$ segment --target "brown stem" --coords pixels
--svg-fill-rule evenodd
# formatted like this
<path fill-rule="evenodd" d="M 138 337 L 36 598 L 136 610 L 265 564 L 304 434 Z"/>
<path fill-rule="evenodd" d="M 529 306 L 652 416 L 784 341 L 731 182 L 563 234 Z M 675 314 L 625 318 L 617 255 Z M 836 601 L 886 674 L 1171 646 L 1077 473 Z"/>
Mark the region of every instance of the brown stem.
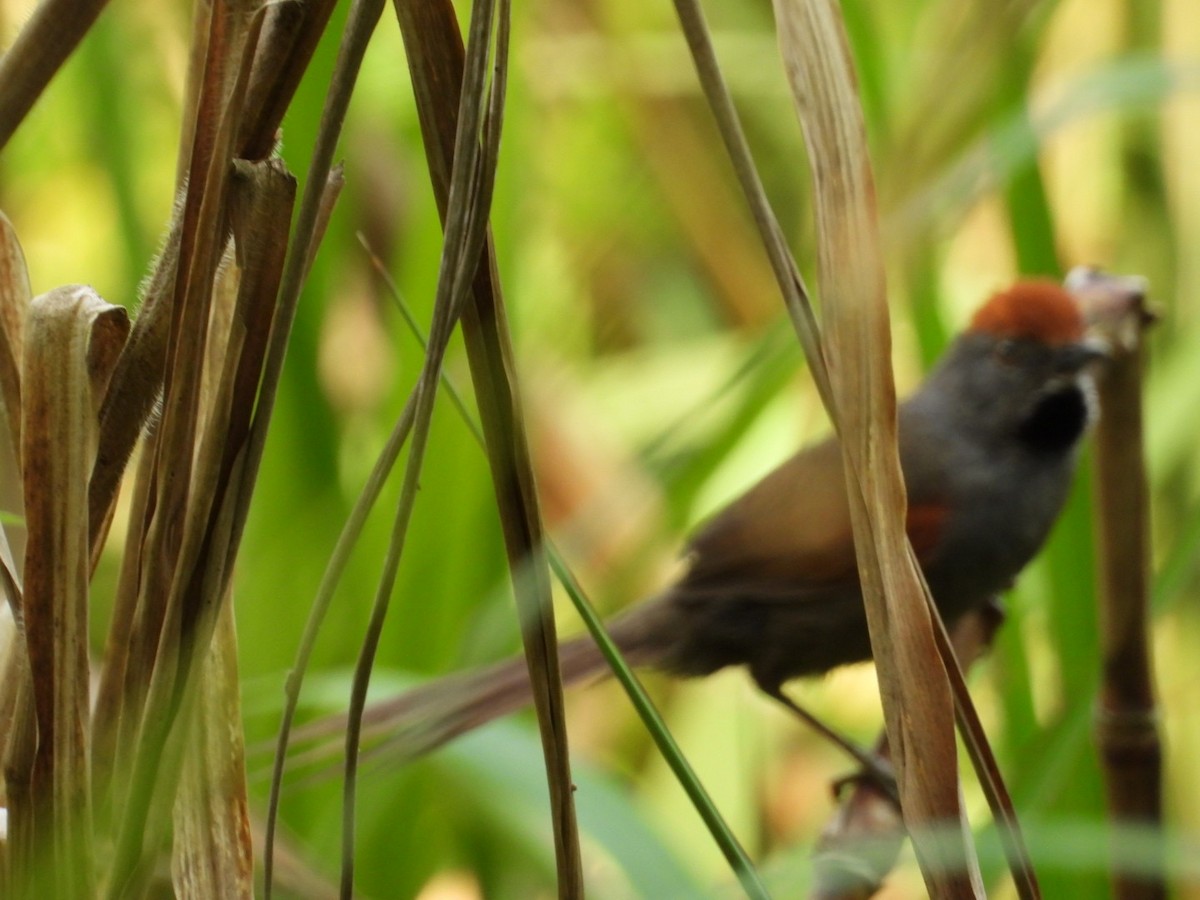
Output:
<path fill-rule="evenodd" d="M 1097 508 L 1096 527 L 1102 663 L 1100 694 L 1095 714 L 1094 731 L 1103 772 L 1109 813 L 1115 827 L 1129 824 L 1162 826 L 1162 751 L 1156 711 L 1149 628 L 1149 555 L 1148 500 L 1143 448 L 1142 385 L 1143 354 L 1140 343 L 1127 351 L 1117 353 L 1099 386 L 1102 417 L 1096 431 L 1093 488 Z M 1123 900 L 1148 900 L 1165 896 L 1162 859 L 1136 873 L 1112 872 L 1114 896 Z"/>
<path fill-rule="evenodd" d="M 857 778 L 841 783 L 851 785 L 834 816 L 826 826 L 814 851 L 814 885 L 809 900 L 865 900 L 879 891 L 896 862 L 906 836 L 903 819 L 893 799 L 872 779 Z M 951 637 L 955 652 L 964 671 L 988 650 L 1004 617 L 1000 604 L 995 603 L 970 613 L 955 624 Z M 879 760 L 889 761 L 890 753 L 886 733 L 882 731 L 873 751 Z"/>

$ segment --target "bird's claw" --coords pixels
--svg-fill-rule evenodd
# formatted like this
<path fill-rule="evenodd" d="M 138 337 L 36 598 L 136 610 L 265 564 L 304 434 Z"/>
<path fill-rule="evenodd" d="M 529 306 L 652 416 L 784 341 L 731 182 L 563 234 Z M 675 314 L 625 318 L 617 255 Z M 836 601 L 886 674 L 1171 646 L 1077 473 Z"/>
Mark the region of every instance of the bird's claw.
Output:
<path fill-rule="evenodd" d="M 832 790 L 835 800 L 841 800 L 846 790 L 852 788 L 864 787 L 875 791 L 890 800 L 899 809 L 900 803 L 898 784 L 894 768 L 889 760 L 877 754 L 859 759 L 863 766 L 856 771 L 837 779 L 833 784 Z"/>

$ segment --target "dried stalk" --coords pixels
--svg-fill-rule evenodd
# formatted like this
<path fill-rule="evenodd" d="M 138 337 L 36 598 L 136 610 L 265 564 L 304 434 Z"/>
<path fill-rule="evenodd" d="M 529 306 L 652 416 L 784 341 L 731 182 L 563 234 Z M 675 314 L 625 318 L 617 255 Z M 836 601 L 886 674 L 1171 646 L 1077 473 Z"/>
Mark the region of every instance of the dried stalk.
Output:
<path fill-rule="evenodd" d="M 904 816 L 930 895 L 937 897 L 977 897 L 984 893 L 968 825 L 960 801 L 951 691 L 936 644 L 930 604 L 923 601 L 923 583 L 904 530 L 905 491 L 896 448 L 896 402 L 890 367 L 890 337 L 874 189 L 849 50 L 837 6 L 828 0 L 776 0 L 775 9 L 784 61 L 804 133 L 814 178 L 826 343 L 846 471 L 859 572 L 890 742 L 895 760 Z"/>
<path fill-rule="evenodd" d="M 142 563 L 136 579 L 138 612 L 132 617 L 129 661 L 123 680 L 121 726 L 116 749 L 117 771 L 128 771 L 128 796 L 114 798 L 120 827 L 109 893 L 114 896 L 140 889 L 155 848 L 144 846 L 143 835 L 164 834 L 187 750 L 184 741 L 199 668 L 205 659 L 228 585 L 246 508 L 242 493 L 252 416 L 270 340 L 295 183 L 278 162 L 230 167 L 241 115 L 240 105 L 261 23 L 260 8 L 217 6 L 214 10 L 189 179 L 183 207 L 178 271 L 171 321 L 162 423 L 155 437 L 143 512 L 133 520 Z M 217 278 L 227 221 L 232 224 L 235 252 L 230 268 Z M 176 842 L 177 853 L 205 852 Z M 246 839 L 244 833 L 230 837 L 230 843 Z M 214 278 L 227 289 L 213 291 Z"/>
<path fill-rule="evenodd" d="M 239 499 L 238 522 L 244 522 L 265 444 L 267 427 L 272 413 L 286 349 L 302 285 L 342 177 L 332 175 L 332 161 L 349 102 L 370 35 L 382 13 L 382 1 L 361 0 L 352 6 L 322 113 L 321 124 L 281 283 L 276 313 L 263 374 L 258 405 L 248 438 L 246 458 Z M 336 549 L 305 631 L 297 665 L 287 681 L 284 717 L 278 741 L 286 749 L 288 732 L 309 652 L 330 600 L 337 573 Z M 270 898 L 273 886 L 274 836 L 283 761 L 278 758 L 269 806 L 264 861 L 266 897 Z M 337 548 L 347 554 L 353 543 L 353 516 L 344 530 Z M 370 504 L 365 492 L 355 510 L 360 528 Z M 389 443 L 398 453 L 405 429 L 398 429 Z M 372 477 L 382 472 L 378 463 Z M 241 535 L 235 530 L 235 542 Z"/>
<path fill-rule="evenodd" d="M 1150 576 L 1149 513 L 1142 409 L 1144 353 L 1141 331 L 1154 319 L 1145 308 L 1145 282 L 1139 278 L 1109 276 L 1092 270 L 1075 270 L 1067 280 L 1081 296 L 1088 314 L 1112 346 L 1112 357 L 1098 384 L 1101 415 L 1094 436 L 1093 494 L 1095 498 L 1100 632 L 1102 657 L 1101 686 L 1093 723 L 1115 842 L 1124 826 L 1163 828 L 1162 768 L 1163 752 L 1157 717 L 1151 647 L 1149 593 Z M 1155 860 L 1147 860 L 1136 874 L 1116 867 L 1112 873 L 1114 897 L 1124 900 L 1155 900 L 1166 896 L 1165 845 L 1159 840 Z"/>
<path fill-rule="evenodd" d="M 118 603 L 136 603 L 120 706 L 115 716 L 121 725 L 112 765 L 128 798 L 116 797 L 115 810 L 121 818 L 112 889 L 121 889 L 141 859 L 146 819 L 154 793 L 161 749 L 173 725 L 180 693 L 190 674 L 190 631 L 180 629 L 190 616 L 184 607 L 184 586 L 191 577 L 211 510 L 212 495 L 193 491 L 192 481 L 199 435 L 202 384 L 214 280 L 224 240 L 232 145 L 261 15 L 252 4 L 217 3 L 212 10 L 206 62 L 201 81 L 187 187 L 180 212 L 178 259 L 169 307 L 162 416 L 155 438 L 155 451 L 143 473 L 150 481 L 143 513 L 131 519 L 127 548 L 138 548 L 139 563 L 127 586 L 137 595 L 118 599 Z"/>
<path fill-rule="evenodd" d="M 177 223 L 170 231 L 146 286 L 140 313 L 133 326 L 126 350 L 119 360 L 99 414 L 99 444 L 89 487 L 89 530 L 94 560 L 99 557 L 116 500 L 120 480 L 142 430 L 161 392 L 170 326 L 179 252 L 180 230 Z"/>
<path fill-rule="evenodd" d="M 149 777 L 148 763 L 165 747 L 169 761 L 155 768 L 158 789 L 152 798 L 135 793 L 125 813 L 125 828 L 142 816 L 150 833 L 169 815 L 175 766 L 186 763 L 187 753 L 175 749 L 187 731 L 187 714 L 196 686 L 198 668 L 204 663 L 220 610 L 224 607 L 236 546 L 234 542 L 238 487 L 241 483 L 249 424 L 271 326 L 271 316 L 283 262 L 286 230 L 296 184 L 278 161 L 238 165 L 229 193 L 235 252 L 227 272 L 237 276 L 220 279 L 226 290 L 214 292 L 209 349 L 199 386 L 196 453 L 189 498 L 192 511 L 185 521 L 177 562 L 161 627 L 166 635 L 160 641 L 146 706 L 167 723 L 163 728 L 144 727 L 138 738 L 133 786 L 141 791 L 141 776 Z M 236 707 L 227 707 L 225 714 L 237 723 Z M 229 838 L 245 838 L 245 828 Z M 177 839 L 176 851 L 189 849 Z"/>
<path fill-rule="evenodd" d="M 481 223 L 481 258 L 467 257 L 472 302 L 463 310 L 463 329 L 513 581 L 547 770 L 560 897 L 583 896 L 582 867 L 571 780 L 548 566 L 528 444 L 513 372 L 512 351 L 486 221 Z M 454 227 L 456 186 L 478 139 L 470 117 L 480 115 L 473 98 L 483 98 L 481 49 L 486 47 L 484 16 L 491 16 L 492 4 L 482 3 L 474 9 L 468 51 L 464 56 L 453 8 L 449 3 L 414 3 L 397 0 L 395 5 L 409 58 L 431 178 L 450 245 Z M 495 70 L 485 135 L 486 154 L 480 178 L 493 179 L 507 61 L 509 3 L 499 3 Z M 439 353 L 436 321 L 429 338 L 431 353 Z M 426 380 L 430 393 L 436 392 L 436 379 Z"/>
<path fill-rule="evenodd" d="M 88 288 L 68 285 L 34 299 L 26 325 L 22 422 L 26 522 L 28 531 L 23 608 L 31 706 L 18 707 L 18 728 L 28 737 L 36 727 L 36 749 L 23 760 L 28 767 L 27 796 L 9 806 L 10 818 L 28 843 L 11 871 L 17 895 L 92 896 L 95 888 L 95 851 L 92 832 L 91 758 L 89 743 L 89 669 L 87 624 L 90 547 L 86 528 L 87 486 L 96 444 L 96 412 L 129 329 L 125 310 L 106 303 Z M 18 775 L 10 760 L 9 776 Z"/>
<path fill-rule="evenodd" d="M 266 159 L 273 151 L 277 141 L 277 131 L 335 6 L 335 0 L 294 1 L 273 3 L 268 7 L 245 101 L 245 115 L 238 141 L 239 157 L 251 160 Z"/>
<path fill-rule="evenodd" d="M 843 798 L 835 815 L 826 826 L 814 851 L 814 887 L 810 895 L 811 900 L 865 900 L 878 892 L 895 864 L 907 835 L 903 819 L 891 798 L 870 780 L 858 780 Z M 1003 621 L 1003 613 L 998 603 L 972 612 L 958 621 L 953 630 L 952 639 L 955 654 L 966 670 L 990 648 L 996 632 Z M 887 734 L 883 732 L 876 744 L 876 751 L 883 759 L 890 756 Z"/>
<path fill-rule="evenodd" d="M 162 388 L 179 253 L 180 223 L 176 221 L 166 239 L 147 286 L 141 312 L 134 326 L 130 349 L 123 357 L 102 415 L 101 449 L 93 478 L 91 511 L 94 554 L 98 554 L 104 539 L 104 530 L 125 465 Z M 248 80 L 238 94 L 245 93 L 232 156 L 252 160 L 266 160 L 275 146 L 277 130 L 333 9 L 331 0 L 267 4 Z M 187 180 L 201 95 L 205 92 L 204 77 L 212 5 L 198 3 L 192 51 L 193 70 L 189 79 L 189 102 L 183 135 L 179 179 L 182 190 Z M 210 106 L 206 121 L 214 116 Z M 312 246 L 321 242 L 318 234 Z"/>
<path fill-rule="evenodd" d="M 734 168 L 756 223 L 784 302 L 811 371 L 819 394 L 836 428 L 837 420 L 829 378 L 828 363 L 808 290 L 771 206 L 754 162 L 728 87 L 720 71 L 699 0 L 675 0 L 676 10 L 710 108 L 716 120 Z"/>
<path fill-rule="evenodd" d="M 240 722 L 239 684 L 237 678 L 236 636 L 231 603 L 223 602 L 218 618 L 218 625 L 200 683 L 200 695 L 194 711 L 190 742 L 174 807 L 174 827 L 177 850 L 173 863 L 173 882 L 176 894 L 182 900 L 216 898 L 251 898 L 253 894 L 253 870 L 248 803 L 246 798 L 244 752 L 240 730 L 229 728 L 229 722 Z"/>
<path fill-rule="evenodd" d="M 5 679 L 0 708 L 13 719 L 2 737 L 10 829 L 5 861 L 7 887 L 18 896 L 138 896 L 146 890 L 174 812 L 176 891 L 181 896 L 250 896 L 250 850 L 228 591 L 295 302 L 336 191 L 325 190 L 326 161 L 318 179 L 316 213 L 298 233 L 296 262 L 287 291 L 279 291 L 296 183 L 277 161 L 246 167 L 234 162 L 243 151 L 264 159 L 274 148 L 276 130 L 334 6 L 332 0 L 287 4 L 219 0 L 198 3 L 180 163 L 181 200 L 131 342 L 109 382 L 128 325 L 123 312 L 73 288 L 51 293 L 26 325 L 29 290 L 20 251 L 5 220 L 0 227 L 0 390 L 16 453 L 32 460 L 25 483 L 30 541 L 27 594 L 12 604 L 26 622 L 25 641 L 0 643 Z M 96 17 L 103 2 L 44 1 L 0 64 L 0 146 Z M 96 712 L 89 716 L 86 624 L 88 576 L 104 539 L 125 465 L 160 397 L 162 413 L 144 447 Z M 16 567 L 5 557 L 1 579 L 6 597 L 20 595 Z M 90 344 L 66 333 L 71 316 L 91 323 Z M 205 666 L 220 674 L 197 693 L 198 674 Z M 264 18 L 270 23 L 266 43 L 259 40 Z M 70 377 L 72 365 L 92 380 Z M 275 322 L 278 298 L 287 314 Z M 6 634 L 14 621 L 6 603 Z M 117 837 L 115 848 L 94 845 Z"/>
<path fill-rule="evenodd" d="M 0 93 L 0 150 L 4 147 L 50 81 L 93 24 L 108 0 L 42 0 L 9 49 L 0 56 L 0 84 L 5 88 Z"/>
<path fill-rule="evenodd" d="M 0 212 L 0 401 L 11 440 L 13 457 L 20 471 L 21 429 L 20 371 L 22 366 L 24 321 L 32 295 L 23 252 L 9 219 Z"/>

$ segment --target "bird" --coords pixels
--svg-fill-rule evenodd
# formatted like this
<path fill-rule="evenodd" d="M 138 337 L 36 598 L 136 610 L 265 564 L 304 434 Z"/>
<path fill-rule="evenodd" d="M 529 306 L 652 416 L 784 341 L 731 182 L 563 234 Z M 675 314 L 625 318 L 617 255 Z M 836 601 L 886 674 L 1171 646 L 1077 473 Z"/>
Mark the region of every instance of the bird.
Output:
<path fill-rule="evenodd" d="M 1066 289 L 1047 279 L 1024 279 L 988 297 L 913 395 L 898 406 L 898 451 L 908 499 L 906 530 L 932 597 L 947 625 L 996 599 L 1040 550 L 1067 500 L 1081 440 L 1097 414 L 1093 370 L 1106 353 L 1104 343 L 1087 336 L 1080 305 Z M 786 682 L 871 658 L 871 647 L 857 570 L 841 450 L 836 435 L 800 450 L 705 522 L 686 545 L 684 572 L 671 586 L 613 618 L 606 629 L 629 663 L 683 677 L 702 677 L 731 666 L 744 666 L 761 691 L 809 719 L 782 691 Z M 412 759 L 533 700 L 524 657 L 515 657 L 486 667 L 444 677 L 367 707 L 363 733 L 384 733 L 390 758 Z M 585 635 L 559 643 L 560 674 L 565 685 L 605 674 L 608 668 L 591 636 Z"/>

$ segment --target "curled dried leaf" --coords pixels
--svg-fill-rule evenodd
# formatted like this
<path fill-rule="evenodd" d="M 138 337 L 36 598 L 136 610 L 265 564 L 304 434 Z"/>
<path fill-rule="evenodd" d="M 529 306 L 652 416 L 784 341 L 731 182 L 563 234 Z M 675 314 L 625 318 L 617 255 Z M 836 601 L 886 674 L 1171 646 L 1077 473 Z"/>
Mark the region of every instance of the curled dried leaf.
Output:
<path fill-rule="evenodd" d="M 22 356 L 24 319 L 31 299 L 31 289 L 23 253 L 14 229 L 7 217 L 0 213 L 0 402 L 6 412 L 14 448 L 19 458 L 20 436 L 20 373 Z"/>
<path fill-rule="evenodd" d="M 29 781 L 29 804 L 13 810 L 14 814 L 33 818 L 34 855 L 43 864 L 26 873 L 28 886 L 51 891 L 54 896 L 92 896 L 94 888 L 94 854 L 91 835 L 90 753 L 88 748 L 89 680 L 87 613 L 90 554 L 87 523 L 88 483 L 98 441 L 97 414 L 114 364 L 129 329 L 125 310 L 107 303 L 89 287 L 65 285 L 33 299 L 28 312 L 22 376 L 22 450 L 27 531 L 23 611 L 37 743 Z"/>

